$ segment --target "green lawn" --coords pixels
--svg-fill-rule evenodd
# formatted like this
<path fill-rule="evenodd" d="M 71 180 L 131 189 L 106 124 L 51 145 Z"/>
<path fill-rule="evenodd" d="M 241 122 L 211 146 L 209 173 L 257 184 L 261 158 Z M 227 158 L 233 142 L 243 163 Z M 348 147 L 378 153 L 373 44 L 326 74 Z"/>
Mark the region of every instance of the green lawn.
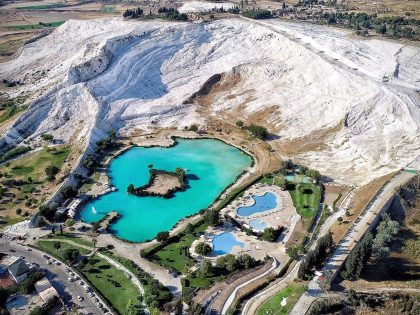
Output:
<path fill-rule="evenodd" d="M 160 264 L 168 268 L 174 269 L 182 273 L 186 272 L 190 265 L 190 259 L 184 255 L 184 252 L 180 250 L 181 247 L 185 247 L 189 248 L 193 242 L 196 238 L 193 234 L 200 232 L 204 232 L 208 225 L 204 223 L 199 226 L 195 228 L 193 233 L 182 236 L 178 242 L 172 243 L 166 246 L 160 250 L 156 253 L 155 252 L 154 258 L 159 261 Z"/>
<path fill-rule="evenodd" d="M 70 150 L 69 148 L 64 146 L 64 147 L 47 148 L 42 150 L 22 157 L 9 163 L 8 166 L 4 165 L 0 167 L 0 171 L 3 175 L 6 173 L 12 175 L 14 179 L 26 179 L 30 177 L 35 181 L 46 181 L 45 168 L 50 165 L 53 165 L 61 169 L 61 168 L 69 154 Z"/>
<path fill-rule="evenodd" d="M 275 295 L 264 302 L 257 310 L 256 315 L 264 315 L 268 314 L 273 315 L 285 315 L 289 312 L 301 295 L 306 289 L 306 286 L 302 285 L 295 284 L 291 284 L 279 292 Z M 284 299 L 282 298 L 286 298 L 286 304 L 283 308 L 280 303 Z"/>
<path fill-rule="evenodd" d="M 95 255 L 90 258 L 89 262 L 81 272 L 104 297 L 109 300 L 115 309 L 121 314 L 126 314 L 126 308 L 130 301 L 135 302 L 140 295 L 138 290 L 125 275 L 124 272 L 115 268 L 106 261 Z"/>
<path fill-rule="evenodd" d="M 319 204 L 321 195 L 321 191 L 320 187 L 311 183 L 302 183 L 303 189 L 299 190 L 297 186 L 292 190 L 289 190 L 294 204 L 297 210 L 298 214 L 305 218 L 311 218 L 315 216 L 319 207 Z"/>
<path fill-rule="evenodd" d="M 58 3 L 56 3 L 54 4 L 37 5 L 31 6 L 26 6 L 18 7 L 15 9 L 22 10 L 40 10 L 57 8 L 69 6 L 64 4 Z"/>
<path fill-rule="evenodd" d="M 61 246 L 57 251 L 54 247 L 54 243 L 56 243 L 56 241 L 45 241 L 41 240 L 37 242 L 37 247 L 38 247 L 42 250 L 51 254 L 63 260 L 65 260 L 63 256 L 63 252 L 67 249 L 73 248 L 77 248 L 82 256 L 89 253 L 89 251 L 85 249 L 77 247 L 74 246 L 63 242 L 59 242 Z"/>
<path fill-rule="evenodd" d="M 58 21 L 54 22 L 50 22 L 46 23 L 39 24 L 41 23 L 35 24 L 29 24 L 17 25 L 7 26 L 6 28 L 10 29 L 19 30 L 38 29 L 40 29 L 52 27 L 57 27 L 66 22 L 64 21 Z M 0 121 L 1 123 L 1 119 Z"/>
<path fill-rule="evenodd" d="M 67 240 L 74 242 L 81 245 L 88 246 L 93 248 L 93 244 L 91 241 L 84 239 L 72 234 L 68 234 L 64 233 L 62 237 L 59 233 L 57 233 L 54 235 L 50 234 L 47 238 Z"/>

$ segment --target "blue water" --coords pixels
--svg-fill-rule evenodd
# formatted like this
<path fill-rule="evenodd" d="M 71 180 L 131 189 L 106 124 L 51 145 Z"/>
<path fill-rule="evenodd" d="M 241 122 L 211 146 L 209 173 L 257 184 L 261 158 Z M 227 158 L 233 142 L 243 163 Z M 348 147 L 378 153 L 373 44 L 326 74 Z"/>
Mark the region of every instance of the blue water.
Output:
<path fill-rule="evenodd" d="M 303 182 L 304 183 L 311 183 L 311 178 L 306 176 L 298 175 L 297 176 L 293 175 L 288 175 L 284 178 L 288 181 L 295 183 Z"/>
<path fill-rule="evenodd" d="M 251 220 L 250 220 L 249 224 L 254 230 L 259 231 L 264 231 L 264 229 L 268 227 L 267 223 L 264 221 L 260 219 L 253 219 Z"/>
<path fill-rule="evenodd" d="M 265 194 L 261 196 L 257 196 L 253 195 L 252 197 L 255 201 L 253 205 L 251 206 L 240 207 L 237 209 L 237 213 L 241 216 L 248 216 L 252 215 L 256 213 L 265 212 L 271 210 L 275 208 L 277 204 L 276 196 L 275 194 L 270 192 L 266 192 Z"/>
<path fill-rule="evenodd" d="M 220 255 L 229 254 L 234 246 L 238 245 L 238 246 L 242 247 L 245 245 L 241 242 L 237 241 L 234 235 L 230 232 L 224 232 L 214 237 L 212 242 L 213 248 L 213 253 L 216 255 Z"/>
<path fill-rule="evenodd" d="M 156 147 L 148 148 L 138 147 L 130 149 L 112 161 L 110 165 L 110 175 L 112 183 L 118 190 L 91 201 L 85 205 L 81 213 L 81 217 L 84 222 L 94 222 L 98 221 L 111 211 L 116 210 L 122 217 L 111 226 L 111 232 L 117 236 L 126 240 L 138 242 L 153 239 L 159 231 L 169 231 L 176 222 L 185 217 L 194 214 L 207 207 L 222 193 L 224 189 L 236 180 L 237 176 L 252 164 L 252 159 L 241 151 L 218 140 L 206 139 L 177 139 L 178 144 L 169 148 Z M 174 198 L 166 199 L 158 197 L 140 197 L 127 194 L 127 186 L 133 183 L 136 187 L 148 183 L 149 177 L 148 165 L 151 164 L 157 169 L 173 171 L 178 167 L 185 168 L 190 187 L 184 191 L 175 193 Z"/>

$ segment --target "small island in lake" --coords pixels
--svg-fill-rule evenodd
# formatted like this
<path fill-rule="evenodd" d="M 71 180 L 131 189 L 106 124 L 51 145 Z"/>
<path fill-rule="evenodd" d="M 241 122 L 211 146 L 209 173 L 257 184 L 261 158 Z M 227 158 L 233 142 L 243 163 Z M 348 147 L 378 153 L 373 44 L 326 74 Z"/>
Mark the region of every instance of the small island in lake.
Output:
<path fill-rule="evenodd" d="M 150 175 L 149 182 L 145 185 L 135 188 L 133 184 L 130 184 L 127 189 L 128 194 L 133 194 L 137 196 L 159 196 L 165 198 L 171 198 L 176 191 L 182 191 L 187 188 L 185 172 L 182 168 L 179 167 L 173 172 L 151 168 L 149 170 Z"/>

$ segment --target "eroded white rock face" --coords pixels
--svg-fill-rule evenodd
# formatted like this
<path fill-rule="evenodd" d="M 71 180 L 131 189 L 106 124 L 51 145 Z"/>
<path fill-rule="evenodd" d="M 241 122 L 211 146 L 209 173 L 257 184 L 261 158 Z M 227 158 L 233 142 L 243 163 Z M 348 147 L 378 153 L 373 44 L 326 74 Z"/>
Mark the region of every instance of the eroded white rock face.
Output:
<path fill-rule="evenodd" d="M 115 18 L 89 21 L 68 21 L 48 36 L 26 46 L 18 58 L 0 65 L 0 78 L 25 82 L 12 93 L 28 92 L 34 94 L 34 101 L 27 113 L 23 114 L 1 140 L 9 142 L 35 137 L 47 131 L 66 141 L 75 140 L 86 144 L 95 142 L 111 126 L 123 132 L 136 128 L 148 129 L 151 125 L 163 127 L 172 126 L 180 127 L 204 121 L 192 105 L 184 102 L 214 74 L 225 73 L 225 79 L 239 73 L 241 80 L 216 96 L 210 109 L 216 114 L 229 112 L 234 113 L 239 109 L 250 115 L 275 107 L 278 114 L 266 114 L 265 121 L 279 137 L 278 143 L 298 138 L 311 139 L 312 134 L 340 125 L 345 121 L 346 128 L 341 128 L 325 139 L 325 145 L 316 151 L 302 152 L 294 157 L 340 181 L 360 184 L 405 165 L 420 153 L 419 132 L 420 112 L 418 95 L 413 91 L 419 87 L 420 71 L 420 54 L 418 48 L 377 40 L 359 40 L 349 37 L 345 33 L 316 26 L 293 24 L 274 20 L 259 22 L 237 19 L 221 20 L 206 24 L 153 21 L 127 21 Z M 381 82 L 384 74 L 393 78 L 389 83 Z"/>

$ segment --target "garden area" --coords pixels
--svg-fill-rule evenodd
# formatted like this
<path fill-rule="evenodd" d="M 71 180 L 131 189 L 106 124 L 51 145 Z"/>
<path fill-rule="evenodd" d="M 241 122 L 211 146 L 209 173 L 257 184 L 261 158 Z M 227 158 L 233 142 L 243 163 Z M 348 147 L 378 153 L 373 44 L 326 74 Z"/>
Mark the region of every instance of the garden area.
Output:
<path fill-rule="evenodd" d="M 156 252 L 151 258 L 161 265 L 169 269 L 175 270 L 181 273 L 186 272 L 194 263 L 193 259 L 188 256 L 188 250 L 193 242 L 197 238 L 194 234 L 200 233 L 204 233 L 209 224 L 203 223 L 196 227 L 191 231 L 186 233 L 180 237 L 178 241 L 171 242 Z"/>
<path fill-rule="evenodd" d="M 94 255 L 88 259 L 86 265 L 80 269 L 81 272 L 93 285 L 113 306 L 120 314 L 126 314 L 127 307 L 131 303 L 137 301 L 141 295 L 137 288 L 136 288 L 126 276 L 123 271 L 117 269 L 111 265 L 106 261 L 98 256 Z"/>
<path fill-rule="evenodd" d="M 321 187 L 317 184 L 313 183 L 309 177 L 298 174 L 288 175 L 286 176 L 280 173 L 268 177 L 264 177 L 260 182 L 266 184 L 279 186 L 290 192 L 293 203 L 299 215 L 306 219 L 312 219 L 315 217 L 319 207 L 321 196 Z"/>
<path fill-rule="evenodd" d="M 60 147 L 46 148 L 34 153 L 23 156 L 13 161 L 7 162 L 0 166 L 0 194 L 2 198 L 0 212 L 3 217 L 16 218 L 21 218 L 27 216 L 44 201 L 53 187 L 56 180 L 56 175 L 58 175 L 70 153 L 70 149 L 65 146 Z"/>
<path fill-rule="evenodd" d="M 288 314 L 299 298 L 302 294 L 302 293 L 306 291 L 306 286 L 301 284 L 291 284 L 276 294 L 272 297 L 266 300 L 257 310 L 257 315 L 263 315 L 267 314 L 276 315 L 284 315 Z"/>

